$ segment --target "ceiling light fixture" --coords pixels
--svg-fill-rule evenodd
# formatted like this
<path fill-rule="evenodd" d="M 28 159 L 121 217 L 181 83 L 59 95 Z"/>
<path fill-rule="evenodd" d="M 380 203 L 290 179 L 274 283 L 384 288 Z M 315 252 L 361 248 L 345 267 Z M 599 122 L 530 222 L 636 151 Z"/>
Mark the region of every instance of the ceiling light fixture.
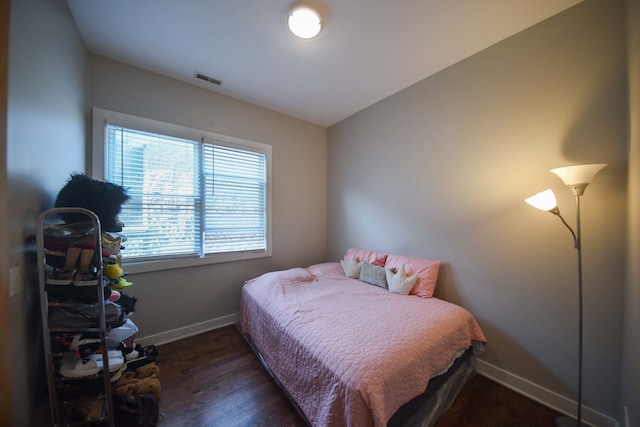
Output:
<path fill-rule="evenodd" d="M 319 12 L 307 6 L 295 6 L 290 12 L 288 16 L 288 26 L 292 33 L 298 37 L 304 39 L 310 39 L 316 37 L 320 32 L 322 28 L 322 20 Z"/>

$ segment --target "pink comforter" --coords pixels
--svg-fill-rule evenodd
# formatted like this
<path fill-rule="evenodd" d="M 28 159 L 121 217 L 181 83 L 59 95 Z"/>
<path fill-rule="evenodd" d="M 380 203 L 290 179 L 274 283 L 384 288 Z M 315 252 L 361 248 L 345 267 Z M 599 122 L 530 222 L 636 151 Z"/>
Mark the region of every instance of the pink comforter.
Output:
<path fill-rule="evenodd" d="M 345 277 L 339 263 L 327 263 L 308 267 L 268 273 L 247 282 L 243 288 L 239 323 L 243 333 L 249 335 L 273 372 L 314 426 L 384 426 L 399 407 L 424 391 L 430 378 L 446 370 L 459 352 L 471 345 L 472 341 L 485 342 L 485 337 L 476 321 L 468 311 L 456 305 L 434 298 L 423 298 L 393 294 L 384 289 Z"/>

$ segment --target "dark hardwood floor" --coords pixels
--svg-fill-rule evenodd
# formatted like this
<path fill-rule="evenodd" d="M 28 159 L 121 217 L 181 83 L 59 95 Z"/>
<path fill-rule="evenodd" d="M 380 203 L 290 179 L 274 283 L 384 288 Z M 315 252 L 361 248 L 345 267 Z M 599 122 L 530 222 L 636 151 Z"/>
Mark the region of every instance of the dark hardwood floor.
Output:
<path fill-rule="evenodd" d="M 160 367 L 162 388 L 160 409 L 165 415 L 160 425 L 164 427 L 183 426 L 197 427 L 212 426 L 236 427 L 253 426 L 306 426 L 292 405 L 260 363 L 257 357 L 233 325 L 164 345 L 158 347 L 158 363 Z"/>
<path fill-rule="evenodd" d="M 223 328 L 164 345 L 158 347 L 158 361 L 161 371 L 162 395 L 159 408 L 165 415 L 160 425 L 164 427 L 185 426 L 194 427 L 217 426 L 225 427 L 282 426 L 306 426 L 287 398 L 264 369 L 247 343 L 233 326 Z M 435 427 L 549 427 L 554 426 L 554 419 L 558 414 L 547 408 L 523 397 L 477 374 L 466 385 L 452 406 L 441 418 Z"/>
<path fill-rule="evenodd" d="M 551 427 L 555 426 L 555 420 L 560 414 L 548 408 L 510 390 L 480 375 L 474 375 L 462 390 L 448 411 L 443 414 L 434 427 Z"/>

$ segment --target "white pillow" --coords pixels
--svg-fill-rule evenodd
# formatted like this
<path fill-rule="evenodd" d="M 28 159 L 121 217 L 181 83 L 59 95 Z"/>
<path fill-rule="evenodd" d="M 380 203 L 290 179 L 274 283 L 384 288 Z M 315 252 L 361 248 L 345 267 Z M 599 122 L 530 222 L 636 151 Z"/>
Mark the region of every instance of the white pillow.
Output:
<path fill-rule="evenodd" d="M 348 261 L 340 260 L 343 269 L 347 277 L 352 278 L 359 279 L 361 268 L 362 263 L 357 261 L 355 257 L 351 257 Z"/>
<path fill-rule="evenodd" d="M 389 291 L 395 293 L 403 295 L 409 295 L 412 288 L 418 279 L 417 275 L 407 277 L 405 271 L 404 264 L 401 264 L 396 274 L 391 269 L 386 269 L 386 275 L 388 286 Z"/>

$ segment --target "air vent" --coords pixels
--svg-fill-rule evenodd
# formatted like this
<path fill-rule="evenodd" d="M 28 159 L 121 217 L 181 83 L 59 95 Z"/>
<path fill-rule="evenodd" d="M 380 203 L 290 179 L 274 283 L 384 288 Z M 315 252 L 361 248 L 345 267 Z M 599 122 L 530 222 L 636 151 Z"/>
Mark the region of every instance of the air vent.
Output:
<path fill-rule="evenodd" d="M 196 78 L 206 81 L 219 86 L 223 83 L 219 80 L 205 75 L 200 73 L 197 73 L 195 74 Z"/>

